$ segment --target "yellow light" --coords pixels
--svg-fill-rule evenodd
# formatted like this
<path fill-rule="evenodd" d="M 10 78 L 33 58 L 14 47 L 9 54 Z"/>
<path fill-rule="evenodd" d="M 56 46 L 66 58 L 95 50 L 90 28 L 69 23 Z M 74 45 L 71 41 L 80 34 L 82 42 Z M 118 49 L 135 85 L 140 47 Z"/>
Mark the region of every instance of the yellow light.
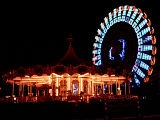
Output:
<path fill-rule="evenodd" d="M 82 78 L 80 78 L 81 82 L 81 92 L 82 90 Z"/>
<path fill-rule="evenodd" d="M 61 77 L 62 79 L 63 75 L 58 75 L 55 73 L 51 73 L 57 77 Z"/>
<path fill-rule="evenodd" d="M 68 86 L 68 90 L 70 90 L 70 78 L 69 76 Z"/>
<path fill-rule="evenodd" d="M 56 80 L 56 96 L 58 96 L 58 77 Z"/>
<path fill-rule="evenodd" d="M 112 77 L 116 75 L 114 75 L 114 74 L 110 76 Z"/>
<path fill-rule="evenodd" d="M 89 74 L 90 73 L 86 73 L 84 74 L 77 77 L 83 77 Z"/>
<path fill-rule="evenodd" d="M 25 75 L 26 78 L 27 76 L 27 78 L 31 76 Z"/>
<path fill-rule="evenodd" d="M 49 84 L 53 83 L 52 82 L 52 79 L 50 77 L 49 79 Z"/>

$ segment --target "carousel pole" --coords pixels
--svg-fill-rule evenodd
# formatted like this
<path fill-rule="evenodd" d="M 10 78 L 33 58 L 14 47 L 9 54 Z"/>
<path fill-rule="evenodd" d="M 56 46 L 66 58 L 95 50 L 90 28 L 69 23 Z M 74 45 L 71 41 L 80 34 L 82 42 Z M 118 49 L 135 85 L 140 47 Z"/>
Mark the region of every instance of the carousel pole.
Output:
<path fill-rule="evenodd" d="M 37 86 L 36 87 L 36 98 L 38 94 Z"/>
<path fill-rule="evenodd" d="M 21 95 L 21 83 L 19 81 L 19 98 Z"/>
<path fill-rule="evenodd" d="M 128 84 L 129 92 L 129 96 L 131 92 L 131 88 L 130 84 L 131 86 L 130 81 L 131 80 L 130 78 Z"/>
<path fill-rule="evenodd" d="M 12 98 L 14 94 L 14 82 L 13 75 L 14 71 L 10 71 L 11 78 L 12 82 Z"/>
<path fill-rule="evenodd" d="M 117 79 L 116 81 L 116 96 L 117 94 Z"/>
<path fill-rule="evenodd" d="M 112 78 L 111 80 L 111 95 L 113 91 L 112 88 Z"/>
<path fill-rule="evenodd" d="M 24 95 L 24 86 L 25 86 L 23 82 L 22 94 L 23 97 Z"/>
<path fill-rule="evenodd" d="M 12 89 L 12 98 L 14 94 L 14 80 L 12 79 L 13 80 Z"/>
<path fill-rule="evenodd" d="M 126 94 L 126 81 L 125 83 L 125 96 Z"/>
<path fill-rule="evenodd" d="M 108 84 L 108 85 L 109 95 L 110 93 L 110 84 Z"/>
<path fill-rule="evenodd" d="M 105 93 L 104 88 L 104 81 L 103 84 L 103 95 Z"/>

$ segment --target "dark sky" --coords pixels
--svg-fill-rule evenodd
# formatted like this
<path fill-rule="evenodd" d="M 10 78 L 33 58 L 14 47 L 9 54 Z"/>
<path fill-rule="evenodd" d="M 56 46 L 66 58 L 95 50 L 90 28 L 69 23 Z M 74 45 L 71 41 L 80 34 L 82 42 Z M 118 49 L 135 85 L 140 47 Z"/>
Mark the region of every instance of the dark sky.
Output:
<path fill-rule="evenodd" d="M 153 0 L 147 3 L 146 0 L 131 0 L 123 2 L 120 0 L 113 0 L 109 2 L 106 0 L 108 2 L 99 2 L 101 1 L 91 2 L 88 1 L 84 2 L 71 2 L 55 1 L 55 3 L 15 3 L 5 4 L 2 11 L 1 22 L 2 27 L 1 28 L 0 53 L 1 54 L 0 61 L 0 71 L 2 72 L 11 68 L 21 66 L 41 64 L 50 64 L 59 59 L 64 55 L 67 49 L 67 43 L 65 39 L 67 35 L 72 34 L 74 39 L 74 46 L 75 50 L 79 57 L 87 61 L 91 62 L 92 52 L 92 44 L 94 41 L 94 37 L 98 28 L 100 28 L 100 24 L 108 13 L 121 5 L 133 5 L 141 9 L 146 12 L 151 21 L 157 35 L 157 41 L 158 43 L 159 31 L 159 15 L 160 11 L 158 6 L 159 4 L 157 0 Z"/>

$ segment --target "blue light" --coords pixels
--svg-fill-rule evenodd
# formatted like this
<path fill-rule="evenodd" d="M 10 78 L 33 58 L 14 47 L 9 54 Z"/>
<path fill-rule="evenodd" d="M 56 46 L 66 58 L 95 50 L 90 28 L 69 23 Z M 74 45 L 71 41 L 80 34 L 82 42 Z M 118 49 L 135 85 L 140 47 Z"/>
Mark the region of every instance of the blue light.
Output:
<path fill-rule="evenodd" d="M 127 5 L 125 6 L 124 7 L 123 14 L 121 15 L 126 16 Z"/>
<path fill-rule="evenodd" d="M 104 34 L 108 31 L 107 30 L 104 25 L 104 23 L 101 23 L 101 29 L 103 30 Z"/>
<path fill-rule="evenodd" d="M 135 29 L 135 28 L 142 17 L 143 15 L 142 11 L 140 14 L 132 25 L 133 28 Z"/>
<path fill-rule="evenodd" d="M 144 53 L 138 52 L 137 57 L 139 59 L 141 59 L 143 54 Z"/>
<path fill-rule="evenodd" d="M 143 28 L 148 21 L 149 20 L 145 19 L 139 24 L 139 29 Z"/>
<path fill-rule="evenodd" d="M 145 76 L 145 74 L 138 68 L 136 72 L 141 78 L 144 78 Z"/>
<path fill-rule="evenodd" d="M 119 54 L 121 58 L 121 60 L 123 60 L 125 55 L 125 45 L 126 43 L 124 39 L 119 39 L 121 40 L 117 40 L 123 43 L 122 50 L 120 54 Z"/>
<path fill-rule="evenodd" d="M 112 13 L 110 11 L 109 16 L 109 20 L 111 23 L 112 19 Z"/>
<path fill-rule="evenodd" d="M 134 78 L 135 82 L 137 85 L 138 87 L 140 85 L 140 81 L 137 77 L 135 73 Z"/>
<path fill-rule="evenodd" d="M 93 50 L 92 53 L 95 54 L 101 54 L 101 49 L 96 49 L 98 50 Z"/>
<path fill-rule="evenodd" d="M 142 43 L 145 43 L 152 40 L 152 36 L 146 36 L 148 37 L 143 37 L 142 41 L 144 42 Z"/>
<path fill-rule="evenodd" d="M 109 24 L 107 17 L 104 18 L 104 19 L 106 26 Z"/>
<path fill-rule="evenodd" d="M 148 65 L 142 61 L 141 60 L 140 67 L 146 70 L 148 70 L 149 66 L 150 65 Z"/>
<path fill-rule="evenodd" d="M 126 18 L 125 22 L 129 23 L 129 17 L 126 17 Z"/>
<path fill-rule="evenodd" d="M 98 54 L 98 51 L 97 50 L 93 50 L 92 53 L 93 54 Z"/>
<path fill-rule="evenodd" d="M 104 91 L 108 90 L 107 89 L 107 85 L 104 86 Z"/>
<path fill-rule="evenodd" d="M 95 40 L 96 40 L 100 43 L 104 42 L 103 41 L 103 38 L 101 38 L 97 36 L 95 36 Z"/>
<path fill-rule="evenodd" d="M 131 26 L 138 12 L 138 9 L 135 9 L 134 13 L 133 13 L 129 22 L 129 23 Z"/>
<path fill-rule="evenodd" d="M 139 52 L 144 51 L 148 51 L 152 50 L 153 45 L 139 45 L 138 47 L 138 51 L 141 51 Z"/>
<path fill-rule="evenodd" d="M 151 60 L 151 57 L 153 56 L 143 53 L 142 58 L 142 59 L 147 60 Z"/>
<path fill-rule="evenodd" d="M 139 66 L 141 61 L 138 59 L 136 59 L 135 65 Z"/>
<path fill-rule="evenodd" d="M 96 56 L 92 58 L 92 61 L 94 61 L 98 60 L 98 57 Z"/>
<path fill-rule="evenodd" d="M 127 6 L 128 5 L 124 6 L 124 11 L 123 9 L 122 17 L 121 21 L 124 22 L 126 17 L 126 14 Z"/>
<path fill-rule="evenodd" d="M 93 47 L 100 48 L 101 48 L 102 44 L 100 43 L 95 43 L 94 42 Z"/>
<path fill-rule="evenodd" d="M 144 53 L 138 52 L 137 57 L 138 59 L 151 60 L 151 58 L 152 56 Z"/>
<path fill-rule="evenodd" d="M 132 69 L 132 72 L 136 72 L 138 68 L 137 64 L 136 66 L 135 64 Z"/>
<path fill-rule="evenodd" d="M 130 8 L 128 12 L 127 16 L 130 17 L 133 6 L 130 6 Z"/>
<path fill-rule="evenodd" d="M 151 31 L 151 27 L 148 27 L 146 28 L 141 31 L 142 35 L 142 36 Z"/>
<path fill-rule="evenodd" d="M 131 18 L 134 20 L 138 12 L 138 11 L 137 7 L 134 12 L 135 13 L 133 13 Z"/>
<path fill-rule="evenodd" d="M 78 93 L 78 84 L 73 84 L 73 93 L 76 94 Z"/>
<path fill-rule="evenodd" d="M 141 31 L 137 33 L 137 37 L 138 39 L 142 37 L 151 30 L 151 27 L 148 27 L 146 28 Z"/>
<path fill-rule="evenodd" d="M 112 57 L 112 51 L 113 47 L 111 47 L 109 51 L 109 59 L 114 60 L 114 57 Z"/>
<path fill-rule="evenodd" d="M 116 18 L 117 17 L 116 10 L 115 8 L 113 11 L 113 18 Z"/>
<path fill-rule="evenodd" d="M 142 11 L 135 21 L 136 23 L 140 23 L 139 22 L 143 15 Z"/>
<path fill-rule="evenodd" d="M 118 15 L 120 18 L 121 14 L 121 5 L 118 10 Z"/>
<path fill-rule="evenodd" d="M 105 35 L 100 29 L 97 30 L 98 34 L 99 36 L 100 34 L 100 37 L 104 38 L 104 34 Z"/>
<path fill-rule="evenodd" d="M 137 25 L 137 23 L 135 21 L 132 25 L 133 29 L 134 27 L 134 30 Z"/>
<path fill-rule="evenodd" d="M 102 64 L 100 59 L 99 61 L 95 63 L 96 66 L 100 66 Z"/>
<path fill-rule="evenodd" d="M 138 45 L 139 45 L 143 44 L 152 40 L 152 36 L 149 36 L 145 37 L 138 39 Z"/>
<path fill-rule="evenodd" d="M 116 14 L 117 9 L 114 9 L 113 12 L 113 19 L 114 17 L 113 24 L 114 24 L 118 22 L 117 19 L 117 12 Z"/>

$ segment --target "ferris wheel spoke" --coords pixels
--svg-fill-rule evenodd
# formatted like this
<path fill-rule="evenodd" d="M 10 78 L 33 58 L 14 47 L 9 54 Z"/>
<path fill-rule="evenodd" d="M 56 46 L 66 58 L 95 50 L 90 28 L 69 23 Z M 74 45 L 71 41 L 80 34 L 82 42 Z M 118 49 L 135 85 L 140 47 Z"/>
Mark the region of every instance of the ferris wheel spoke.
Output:
<path fill-rule="evenodd" d="M 127 17 L 130 17 L 131 15 L 131 11 L 132 13 L 133 6 L 130 6 L 129 10 L 127 14 Z"/>
<path fill-rule="evenodd" d="M 129 22 L 129 23 L 131 26 L 133 22 L 136 17 L 137 13 L 138 13 L 138 9 L 135 9 L 133 14 L 132 14 L 131 18 Z"/>
<path fill-rule="evenodd" d="M 139 52 L 146 51 L 152 51 L 153 45 L 140 45 L 139 44 L 138 49 Z"/>
<path fill-rule="evenodd" d="M 142 79 L 143 77 L 144 79 L 145 75 L 141 70 L 139 67 L 136 72 L 138 76 L 139 75 Z"/>
<path fill-rule="evenodd" d="M 135 32 L 138 33 L 140 29 L 141 29 L 147 24 L 148 20 L 146 19 L 145 19 L 135 28 Z"/>
<path fill-rule="evenodd" d="M 138 45 L 139 45 L 143 44 L 152 40 L 152 35 L 148 36 L 138 39 Z"/>
<path fill-rule="evenodd" d="M 149 68 L 149 65 L 145 63 L 142 61 L 141 60 L 140 67 L 146 70 L 150 69 Z"/>
<path fill-rule="evenodd" d="M 137 57 L 138 59 L 147 60 L 151 60 L 151 58 L 152 56 L 145 53 L 139 52 L 138 51 Z"/>
<path fill-rule="evenodd" d="M 146 34 L 151 31 L 151 27 L 148 27 L 146 28 L 141 31 L 137 33 L 137 37 L 138 39 L 142 37 Z"/>

